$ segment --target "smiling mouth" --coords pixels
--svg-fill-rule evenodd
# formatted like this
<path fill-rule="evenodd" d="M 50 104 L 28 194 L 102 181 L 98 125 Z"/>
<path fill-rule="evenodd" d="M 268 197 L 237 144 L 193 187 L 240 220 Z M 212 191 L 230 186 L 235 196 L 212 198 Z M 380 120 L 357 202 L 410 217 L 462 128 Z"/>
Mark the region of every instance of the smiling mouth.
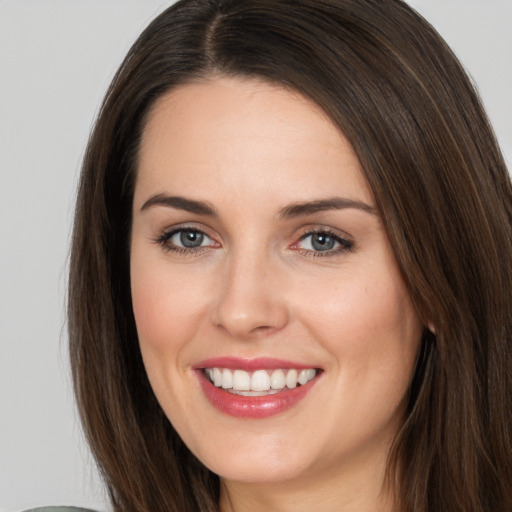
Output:
<path fill-rule="evenodd" d="M 261 369 L 251 372 L 239 369 L 233 369 L 215 367 L 211 368 L 204 368 L 203 373 L 209 382 L 215 386 L 235 395 L 246 396 L 265 396 L 296 388 L 306 384 L 318 375 L 319 370 L 314 368 L 302 369 L 277 369 L 269 370 Z"/>

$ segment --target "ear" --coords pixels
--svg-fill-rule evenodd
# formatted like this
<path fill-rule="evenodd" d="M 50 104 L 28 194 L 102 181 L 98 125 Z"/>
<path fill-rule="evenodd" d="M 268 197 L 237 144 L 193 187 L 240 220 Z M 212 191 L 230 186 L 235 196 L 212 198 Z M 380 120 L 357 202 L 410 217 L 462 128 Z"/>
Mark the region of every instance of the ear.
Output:
<path fill-rule="evenodd" d="M 427 322 L 427 329 L 435 335 L 436 334 L 436 330 L 432 322 L 428 321 L 430 322 Z"/>

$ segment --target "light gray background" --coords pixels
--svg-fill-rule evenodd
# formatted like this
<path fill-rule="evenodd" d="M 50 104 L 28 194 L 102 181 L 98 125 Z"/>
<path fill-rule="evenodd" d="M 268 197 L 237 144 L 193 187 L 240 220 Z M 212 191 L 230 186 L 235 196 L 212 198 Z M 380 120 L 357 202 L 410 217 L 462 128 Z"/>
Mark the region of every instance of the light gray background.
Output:
<path fill-rule="evenodd" d="M 152 18 L 172 2 L 150 0 L 0 0 L 0 512 L 15 512 L 29 507 L 50 504 L 80 505 L 107 510 L 105 496 L 87 449 L 83 444 L 70 390 L 64 314 L 68 247 L 76 181 L 89 130 L 111 77 L 132 42 Z M 512 0 L 410 0 L 412 4 L 436 27 L 454 49 L 476 81 L 510 166 L 512 155 Z"/>

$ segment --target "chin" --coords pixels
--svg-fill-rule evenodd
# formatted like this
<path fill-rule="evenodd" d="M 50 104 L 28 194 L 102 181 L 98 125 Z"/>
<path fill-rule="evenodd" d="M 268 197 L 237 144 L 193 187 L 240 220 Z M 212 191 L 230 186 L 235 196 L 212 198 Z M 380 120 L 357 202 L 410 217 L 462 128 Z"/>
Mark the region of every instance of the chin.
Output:
<path fill-rule="evenodd" d="M 203 465 L 223 479 L 231 481 L 262 483 L 279 482 L 294 479 L 314 463 L 315 453 L 324 452 L 321 448 L 303 438 L 296 436 L 297 432 L 290 432 L 285 429 L 279 428 L 265 432 L 260 421 L 252 422 L 245 422 L 244 429 L 234 425 L 216 425 L 220 428 L 210 426 L 209 431 L 202 428 L 181 431 L 183 440 Z M 208 431 L 208 435 L 203 434 Z"/>
<path fill-rule="evenodd" d="M 305 471 L 305 465 L 291 461 L 278 461 L 258 460 L 254 461 L 243 457 L 243 460 L 238 459 L 238 462 L 235 461 L 231 464 L 226 461 L 218 461 L 208 467 L 222 479 L 228 481 L 235 481 L 244 483 L 261 484 L 279 483 L 294 480 L 301 476 Z"/>

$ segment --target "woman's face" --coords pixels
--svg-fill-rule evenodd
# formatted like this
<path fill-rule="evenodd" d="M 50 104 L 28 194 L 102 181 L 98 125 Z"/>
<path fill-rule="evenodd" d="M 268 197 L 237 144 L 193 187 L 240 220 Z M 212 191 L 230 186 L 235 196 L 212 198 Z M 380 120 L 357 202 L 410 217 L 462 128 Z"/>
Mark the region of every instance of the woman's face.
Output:
<path fill-rule="evenodd" d="M 160 99 L 149 116 L 142 139 L 134 199 L 131 250 L 131 281 L 134 311 L 144 364 L 154 392 L 167 416 L 188 447 L 208 467 L 227 481 L 250 482 L 311 481 L 344 472 L 375 471 L 383 465 L 390 441 L 401 422 L 423 328 L 403 282 L 373 198 L 351 145 L 317 106 L 296 93 L 263 82 L 215 77 L 209 81 L 181 86 Z"/>

